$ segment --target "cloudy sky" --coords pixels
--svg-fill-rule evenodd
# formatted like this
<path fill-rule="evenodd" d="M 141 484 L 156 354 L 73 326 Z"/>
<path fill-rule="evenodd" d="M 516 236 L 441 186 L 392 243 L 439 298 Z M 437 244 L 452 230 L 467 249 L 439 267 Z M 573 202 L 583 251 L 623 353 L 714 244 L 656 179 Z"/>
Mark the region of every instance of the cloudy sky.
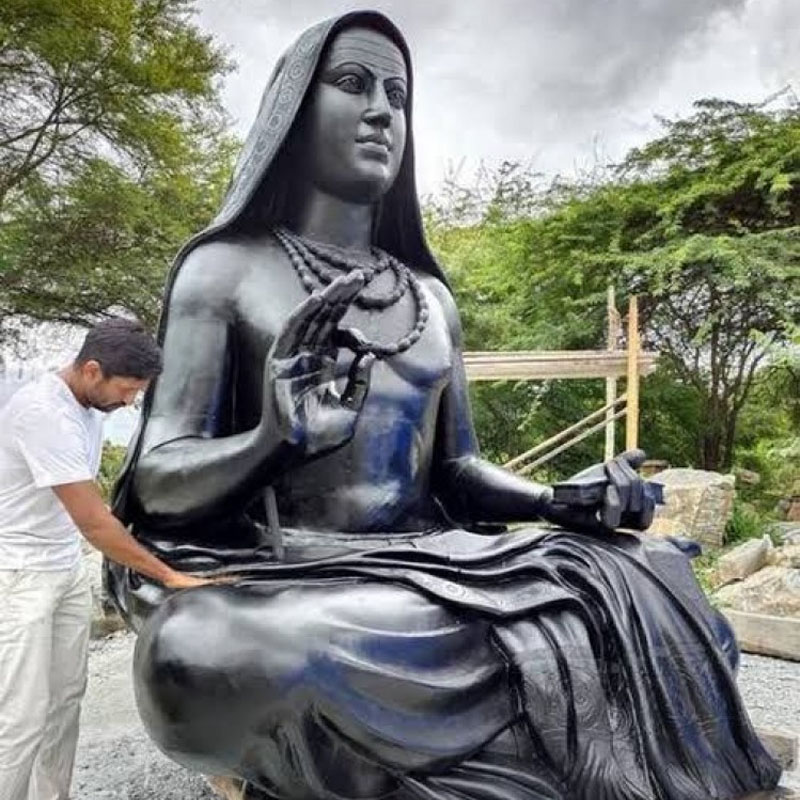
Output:
<path fill-rule="evenodd" d="M 466 180 L 482 160 L 491 166 L 505 159 L 520 161 L 548 174 L 589 169 L 598 161 L 612 161 L 658 132 L 656 115 L 686 114 L 695 99 L 711 96 L 758 102 L 789 84 L 800 94 L 800 0 L 373 0 L 364 5 L 347 0 L 200 0 L 198 23 L 226 47 L 239 68 L 225 80 L 224 100 L 238 132 L 244 136 L 255 114 L 260 95 L 277 57 L 308 25 L 344 10 L 369 6 L 384 11 L 398 24 L 410 43 L 416 76 L 415 122 L 420 186 L 424 192 L 434 192 L 448 169 L 459 169 Z"/>

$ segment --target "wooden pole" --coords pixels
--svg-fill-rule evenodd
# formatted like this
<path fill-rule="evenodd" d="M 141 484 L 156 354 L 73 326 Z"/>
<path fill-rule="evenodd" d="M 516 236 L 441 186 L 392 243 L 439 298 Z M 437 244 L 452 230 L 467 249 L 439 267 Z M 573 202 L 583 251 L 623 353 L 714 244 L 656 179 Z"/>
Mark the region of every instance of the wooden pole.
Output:
<path fill-rule="evenodd" d="M 605 420 L 602 420 L 590 428 L 577 435 L 518 470 L 517 474 L 525 476 L 541 465 L 572 446 L 579 443 L 600 430 L 607 424 Z M 626 408 L 622 408 L 614 414 L 614 420 L 618 419 L 626 414 Z"/>
<path fill-rule="evenodd" d="M 627 372 L 627 385 L 626 389 L 627 399 L 626 436 L 626 449 L 632 449 L 638 447 L 639 414 L 639 353 L 640 349 L 638 307 L 638 299 L 635 295 L 629 298 L 628 327 Z"/>
<path fill-rule="evenodd" d="M 583 428 L 591 422 L 610 413 L 615 420 L 619 416 L 614 414 L 614 408 L 625 402 L 626 397 L 624 394 L 615 400 L 611 407 L 604 407 L 593 412 L 579 421 L 505 463 L 503 467 L 507 469 L 514 469 L 520 464 L 543 451 L 547 450 L 558 442 Z M 602 422 L 600 428 L 606 423 Z"/>
<path fill-rule="evenodd" d="M 617 389 L 617 378 L 609 375 L 606 379 L 606 415 L 604 461 L 612 459 L 615 453 L 615 434 L 616 430 L 613 406 L 615 405 Z M 620 326 L 620 317 L 616 308 L 614 287 L 610 284 L 607 291 L 607 351 L 616 351 Z"/>

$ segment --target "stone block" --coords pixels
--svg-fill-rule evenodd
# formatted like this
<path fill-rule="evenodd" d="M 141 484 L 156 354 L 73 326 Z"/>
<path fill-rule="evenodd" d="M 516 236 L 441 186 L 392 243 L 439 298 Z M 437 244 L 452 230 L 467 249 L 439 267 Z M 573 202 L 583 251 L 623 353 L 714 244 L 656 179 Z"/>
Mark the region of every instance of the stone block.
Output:
<path fill-rule="evenodd" d="M 783 617 L 800 617 L 800 570 L 782 566 L 767 566 L 742 581 L 724 586 L 713 594 L 724 613 L 726 607 L 738 611 Z"/>
<path fill-rule="evenodd" d="M 244 800 L 247 795 L 247 784 L 242 779 L 219 776 L 205 776 L 205 780 L 216 795 L 224 800 Z"/>
<path fill-rule="evenodd" d="M 670 531 L 669 535 L 683 535 L 707 545 L 718 547 L 723 544 L 726 524 L 731 517 L 735 492 L 735 477 L 714 472 L 684 468 L 672 468 L 655 474 L 651 479 L 664 485 L 665 504 L 657 508 L 654 524 L 651 530 L 656 533 L 663 533 L 664 529 L 679 526 L 683 533 L 675 534 Z"/>
<path fill-rule="evenodd" d="M 800 540 L 795 544 L 788 544 L 774 549 L 769 553 L 767 561 L 770 565 L 788 567 L 794 569 L 800 569 Z"/>
<path fill-rule="evenodd" d="M 720 586 L 746 578 L 759 570 L 768 563 L 773 546 L 770 536 L 766 535 L 759 539 L 753 539 L 746 541 L 720 557 L 715 570 L 714 581 L 715 585 Z"/>
<path fill-rule="evenodd" d="M 771 524 L 770 529 L 770 533 L 774 535 L 782 544 L 789 545 L 800 544 L 800 523 L 787 521 L 785 522 L 776 522 Z"/>

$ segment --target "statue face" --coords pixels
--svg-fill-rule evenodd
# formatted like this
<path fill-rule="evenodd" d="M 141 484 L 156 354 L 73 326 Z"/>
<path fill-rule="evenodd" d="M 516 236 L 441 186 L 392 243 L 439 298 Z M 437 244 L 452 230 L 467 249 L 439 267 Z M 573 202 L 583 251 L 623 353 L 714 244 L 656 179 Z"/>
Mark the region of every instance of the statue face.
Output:
<path fill-rule="evenodd" d="M 304 164 L 308 179 L 323 191 L 353 202 L 370 203 L 380 198 L 391 186 L 399 171 L 406 143 L 406 105 L 408 82 L 405 61 L 399 48 L 383 34 L 363 27 L 343 30 L 333 41 L 321 65 L 304 120 Z"/>

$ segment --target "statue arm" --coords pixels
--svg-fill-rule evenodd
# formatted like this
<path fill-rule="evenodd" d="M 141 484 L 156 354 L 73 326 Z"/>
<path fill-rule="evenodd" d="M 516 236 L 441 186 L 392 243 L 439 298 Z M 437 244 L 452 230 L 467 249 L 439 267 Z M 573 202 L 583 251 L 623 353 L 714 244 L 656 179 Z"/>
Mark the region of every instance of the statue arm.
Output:
<path fill-rule="evenodd" d="M 429 284 L 438 299 L 447 319 L 454 351 L 451 378 L 442 395 L 438 413 L 433 475 L 435 493 L 449 515 L 456 521 L 476 523 L 519 522 L 541 519 L 582 529 L 595 530 L 597 525 L 593 515 L 580 509 L 567 509 L 553 504 L 553 492 L 551 487 L 525 479 L 481 458 L 473 425 L 462 353 L 462 336 L 459 316 L 450 292 L 440 282 Z"/>
<path fill-rule="evenodd" d="M 282 447 L 269 426 L 260 423 L 253 429 L 226 435 L 223 417 L 229 397 L 232 359 L 233 312 L 232 307 L 236 276 L 235 264 L 205 263 L 227 256 L 219 243 L 196 249 L 186 260 L 173 288 L 168 307 L 169 320 L 164 346 L 164 371 L 157 381 L 145 430 L 142 451 L 133 478 L 133 492 L 149 524 L 156 527 L 224 514 L 228 508 L 240 507 L 258 488 L 268 482 L 282 455 Z"/>
<path fill-rule="evenodd" d="M 442 395 L 438 412 L 434 470 L 434 490 L 448 513 L 456 520 L 474 522 L 509 522 L 536 519 L 546 515 L 552 494 L 550 487 L 521 478 L 481 458 L 473 425 L 462 353 L 463 344 L 459 316 L 452 297 L 447 288 L 437 281 L 428 283 L 445 314 L 453 346 L 453 365 L 450 379 Z"/>

